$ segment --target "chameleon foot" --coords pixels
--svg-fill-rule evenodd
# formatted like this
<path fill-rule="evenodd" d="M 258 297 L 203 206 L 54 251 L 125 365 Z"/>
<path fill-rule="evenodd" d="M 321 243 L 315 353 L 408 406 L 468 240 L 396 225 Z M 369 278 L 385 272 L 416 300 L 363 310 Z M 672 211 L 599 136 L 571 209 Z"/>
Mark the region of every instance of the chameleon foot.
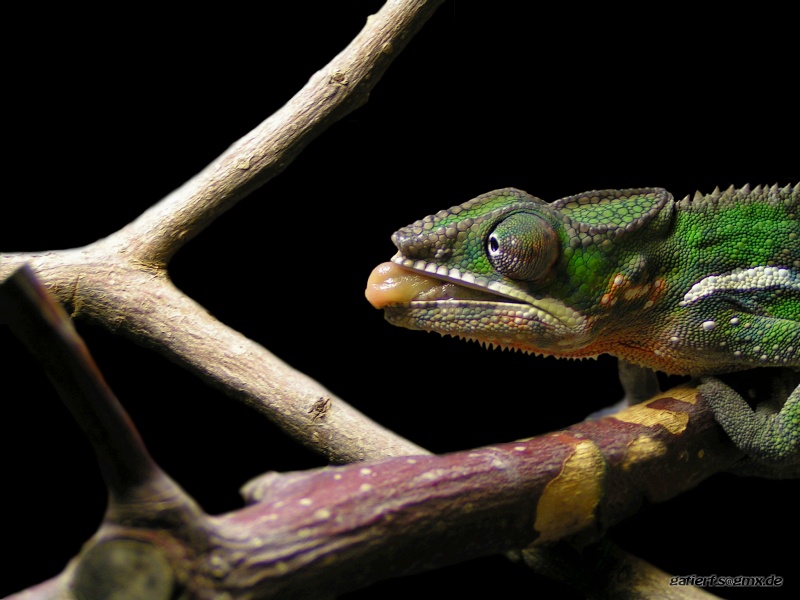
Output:
<path fill-rule="evenodd" d="M 783 403 L 772 401 L 760 402 L 754 411 L 741 395 L 717 378 L 703 378 L 699 389 L 709 405 L 716 419 L 737 447 L 755 462 L 771 468 L 778 474 L 773 476 L 796 476 L 800 468 L 800 387 L 795 388 Z"/>

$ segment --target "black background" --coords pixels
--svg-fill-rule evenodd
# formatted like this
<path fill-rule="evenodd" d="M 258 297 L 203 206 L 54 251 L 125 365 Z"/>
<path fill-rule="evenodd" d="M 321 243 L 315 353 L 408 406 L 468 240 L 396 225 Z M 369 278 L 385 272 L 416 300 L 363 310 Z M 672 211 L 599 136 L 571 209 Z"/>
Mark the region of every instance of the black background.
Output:
<path fill-rule="evenodd" d="M 369 270 L 394 254 L 389 234 L 407 223 L 497 187 L 515 186 L 548 200 L 595 188 L 663 186 L 677 196 L 730 185 L 787 183 L 799 181 L 796 50 L 790 15 L 758 8 L 707 18 L 693 12 L 611 13 L 608 8 L 523 11 L 512 3 L 481 8 L 450 0 L 409 45 L 371 95 L 370 103 L 328 130 L 281 175 L 226 214 L 179 253 L 170 269 L 177 284 L 224 322 L 262 344 L 379 422 L 437 453 L 527 437 L 571 424 L 620 396 L 613 359 L 562 361 L 482 349 L 476 344 L 393 328 L 363 298 Z M 264 15 L 249 14 L 232 5 L 178 18 L 143 12 L 28 15 L 15 24 L 21 36 L 5 43 L 5 182 L 0 219 L 0 250 L 52 250 L 87 244 L 118 229 L 190 177 L 280 106 L 350 41 L 380 2 L 284 4 Z M 6 558 L 0 576 L 0 594 L 10 593 L 57 574 L 98 526 L 106 496 L 88 445 L 34 363 L 5 329 L 0 328 L 3 416 L 1 423 Z M 212 514 L 239 507 L 238 486 L 261 472 L 311 468 L 324 463 L 286 438 L 277 428 L 157 356 L 85 323 L 77 326 L 160 464 Z M 777 597 L 800 590 L 792 541 L 798 539 L 798 484 L 721 475 L 671 502 L 651 507 L 612 532 L 623 547 L 674 574 L 781 575 L 788 581 L 783 590 L 722 590 L 727 598 Z M 521 585 L 544 596 L 560 590 L 497 557 L 377 585 L 348 598 L 414 594 L 432 584 L 469 598 L 486 585 L 502 596 Z"/>

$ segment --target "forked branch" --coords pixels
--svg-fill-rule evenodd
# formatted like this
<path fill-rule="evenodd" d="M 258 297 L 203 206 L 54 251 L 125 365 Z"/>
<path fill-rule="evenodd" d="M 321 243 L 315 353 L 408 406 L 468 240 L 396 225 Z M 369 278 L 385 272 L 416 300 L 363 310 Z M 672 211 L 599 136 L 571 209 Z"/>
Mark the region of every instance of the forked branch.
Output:
<path fill-rule="evenodd" d="M 266 414 L 294 437 L 336 462 L 387 459 L 382 462 L 260 478 L 245 489 L 252 506 L 222 517 L 209 518 L 153 464 L 135 432 L 95 375 L 75 375 L 86 366 L 85 349 L 73 344 L 76 359 L 62 363 L 43 353 L 63 396 L 79 398 L 76 411 L 95 444 L 113 498 L 102 528 L 60 578 L 34 594 L 41 599 L 63 593 L 93 597 L 93 572 L 107 572 L 114 557 L 137 557 L 163 584 L 159 592 L 166 599 L 182 588 L 194 598 L 291 596 L 306 594 L 310 588 L 334 594 L 375 580 L 477 556 L 575 536 L 585 542 L 637 508 L 643 500 L 666 499 L 739 458 L 724 442 L 694 390 L 669 395 L 618 416 L 533 440 L 438 457 L 384 429 L 241 334 L 216 320 L 172 284 L 165 269 L 177 249 L 239 200 L 286 167 L 307 143 L 335 121 L 362 104 L 387 66 L 442 1 L 392 0 L 371 20 L 351 45 L 318 73 L 287 105 L 234 145 L 197 176 L 122 230 L 84 248 L 44 253 L 23 253 L 0 256 L 0 282 L 25 263 L 73 316 L 86 318 L 157 350 L 226 393 Z M 103 582 L 110 585 L 131 579 L 123 571 Z"/>
<path fill-rule="evenodd" d="M 267 350 L 211 316 L 172 284 L 166 272 L 167 262 L 180 247 L 238 201 L 285 168 L 309 142 L 337 120 L 363 104 L 392 61 L 444 0 L 390 0 L 378 13 L 370 17 L 361 33 L 281 109 L 249 133 L 199 174 L 119 232 L 84 248 L 62 251 L 0 255 L 0 282 L 22 264 L 29 264 L 42 282 L 77 317 L 89 319 L 154 349 L 193 372 L 213 386 L 260 411 L 296 439 L 335 462 L 348 462 L 426 452 L 421 448 L 378 425 L 314 381 L 285 364 Z M 325 418 L 315 418 L 321 405 L 326 407 Z"/>
<path fill-rule="evenodd" d="M 615 523 L 636 512 L 642 503 L 666 500 L 740 459 L 740 453 L 729 445 L 695 388 L 679 388 L 617 414 L 533 439 L 440 456 L 406 456 L 342 467 L 262 476 L 248 484 L 243 493 L 253 505 L 220 517 L 209 517 L 153 463 L 121 406 L 104 382 L 65 313 L 38 286 L 29 269 L 23 268 L 0 287 L 0 312 L 40 360 L 66 402 L 91 439 L 111 493 L 108 511 L 100 530 L 60 577 L 26 597 L 98 598 L 123 589 L 156 600 L 187 594 L 190 598 L 299 598 L 342 593 L 387 577 L 412 573 L 476 557 L 528 547 L 525 557 L 539 568 L 548 565 L 549 546 L 566 539 L 579 551 Z M 141 581 L 148 581 L 146 589 L 133 588 Z M 636 570 L 653 574 L 648 566 Z"/>

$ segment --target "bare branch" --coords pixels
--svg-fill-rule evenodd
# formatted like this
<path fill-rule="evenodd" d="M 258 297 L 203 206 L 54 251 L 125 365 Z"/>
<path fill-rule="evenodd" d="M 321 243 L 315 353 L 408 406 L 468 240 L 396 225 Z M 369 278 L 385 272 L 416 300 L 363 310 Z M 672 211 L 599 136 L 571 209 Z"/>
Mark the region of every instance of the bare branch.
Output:
<path fill-rule="evenodd" d="M 282 108 L 237 142 L 199 174 L 114 236 L 114 243 L 122 250 L 135 253 L 138 261 L 157 266 L 165 266 L 172 255 L 223 212 L 287 167 L 303 148 L 332 124 L 367 102 L 371 88 L 375 86 L 394 59 L 444 0 L 389 0 L 379 12 L 369 18 L 363 30 L 344 50 L 313 76 L 305 86 Z"/>
<path fill-rule="evenodd" d="M 0 279 L 22 263 L 30 263 L 47 282 L 48 286 L 74 314 L 101 322 L 110 330 L 124 333 L 142 343 L 153 346 L 200 375 L 207 381 L 264 412 L 275 412 L 282 425 L 334 460 L 358 460 L 362 458 L 423 452 L 412 444 L 383 431 L 316 384 L 276 359 L 262 348 L 209 316 L 204 309 L 177 291 L 165 275 L 164 267 L 174 251 L 241 197 L 235 178 L 242 176 L 242 190 L 253 189 L 278 172 L 304 143 L 302 139 L 273 137 L 276 143 L 286 143 L 287 153 L 260 154 L 248 144 L 246 135 L 240 143 L 242 162 L 234 162 L 236 145 L 197 178 L 170 196 L 173 208 L 181 215 L 163 214 L 164 222 L 158 222 L 158 206 L 104 243 L 73 251 L 9 256 L 0 267 Z M 536 179 L 545 170 L 551 172 L 551 184 L 576 189 L 589 189 L 621 163 L 627 166 L 618 176 L 630 177 L 633 172 L 639 177 L 674 177 L 675 172 L 692 173 L 692 186 L 700 185 L 695 179 L 699 174 L 715 183 L 744 177 L 741 164 L 759 157 L 775 162 L 777 143 L 762 144 L 764 132 L 775 131 L 775 126 L 739 127 L 735 144 L 716 144 L 714 154 L 720 162 L 733 165 L 725 176 L 708 167 L 709 151 L 702 143 L 686 146 L 685 140 L 705 135 L 715 137 L 706 130 L 696 131 L 692 119 L 682 119 L 692 125 L 691 135 L 677 135 L 675 131 L 649 131 L 649 139 L 659 139 L 659 144 L 650 144 L 647 152 L 642 152 L 640 144 L 620 144 L 616 146 L 613 161 L 604 159 L 596 152 L 587 152 L 584 144 L 575 144 L 575 132 L 584 140 L 605 140 L 607 132 L 598 135 L 587 122 L 614 123 L 613 139 L 639 139 L 643 125 L 639 120 L 630 135 L 623 135 L 621 130 L 629 112 L 629 105 L 616 99 L 605 105 L 600 94 L 592 94 L 592 102 L 585 102 L 583 94 L 544 93 L 537 96 L 536 111 L 531 111 L 531 95 L 524 93 L 496 93 L 496 82 L 513 84 L 520 73 L 539 73 L 542 63 L 509 69 L 507 74 L 493 68 L 508 57 L 491 56 L 491 44 L 475 44 L 481 60 L 468 60 L 470 75 L 493 73 L 489 94 L 463 94 L 492 99 L 502 104 L 497 108 L 486 111 L 486 105 L 473 106 L 465 114 L 492 114 L 491 135 L 489 139 L 481 137 L 481 131 L 470 128 L 467 138 L 472 161 L 463 161 L 475 170 L 494 171 L 493 177 L 506 176 L 486 159 L 491 155 L 505 163 L 517 159 L 524 162 L 515 173 L 529 172 Z M 553 118 L 556 113 L 548 102 L 548 98 L 568 108 L 563 122 L 573 123 L 574 116 L 598 110 L 596 117 L 577 122 L 567 135 L 559 128 L 557 144 L 549 144 L 544 141 L 541 128 L 541 115 Z M 198 565 L 201 561 L 212 579 L 226 575 L 231 564 L 223 553 L 209 553 L 199 542 L 196 547 Z M 535 140 L 536 147 L 524 152 L 516 151 L 517 144 L 512 143 L 510 152 L 475 152 L 474 148 L 495 148 L 498 142 L 498 132 L 513 131 L 515 140 Z M 538 387 L 538 380 L 528 372 L 498 367 L 499 379 L 504 383 L 508 372 L 527 389 Z M 634 439 L 630 446 L 619 444 L 617 456 L 623 456 L 626 448 L 636 453 L 661 450 L 661 444 L 648 444 L 650 437 Z M 700 450 L 707 451 L 705 442 L 678 458 L 677 471 L 665 471 L 670 475 L 683 472 L 678 464 L 688 459 L 706 469 Z M 39 587 L 39 598 L 61 596 L 61 580 L 54 580 Z M 258 540 L 248 540 L 248 528 L 239 527 L 226 531 L 237 544 L 256 544 Z M 654 154 L 668 148 L 663 157 L 682 156 L 693 168 L 673 169 L 674 161 L 654 159 Z M 448 368 L 437 363 L 437 382 L 418 384 L 425 390 L 437 385 L 442 373 L 461 374 L 462 365 Z M 664 477 L 654 497 L 663 498 L 669 495 L 668 483 L 682 481 L 681 477 Z M 570 383 L 547 374 L 560 383 L 559 392 L 570 392 L 569 401 L 581 399 Z M 651 99 L 655 112 L 672 114 L 674 100 L 670 97 L 661 112 L 657 93 Z M 255 496 L 274 486 L 263 481 L 247 488 Z M 469 197 L 457 189 L 458 182 L 448 180 L 448 192 L 454 198 Z M 310 506 L 307 513 L 298 517 L 298 523 L 313 521 L 318 506 Z M 198 181 L 201 177 L 211 186 L 219 186 L 221 194 L 206 193 Z M 488 31 L 498 31 L 482 23 L 475 37 L 482 40 Z M 509 43 L 515 37 L 530 45 L 528 32 L 504 37 Z M 658 174 L 644 167 L 659 163 L 671 166 Z M 702 508 L 703 520 L 714 521 L 718 512 Z M 783 114 L 772 109 L 768 111 L 740 110 L 741 114 Z M 571 90 L 583 75 L 577 73 L 562 89 Z M 500 114 L 514 114 L 513 122 L 498 125 Z M 559 150 L 565 141 L 577 152 L 566 156 Z M 770 494 L 763 494 L 760 485 L 753 495 L 757 504 Z M 552 411 L 543 401 L 537 409 L 537 417 Z M 573 96 L 581 98 L 580 111 L 566 100 Z M 293 543 L 301 543 L 306 530 L 299 529 Z M 670 424 L 676 433 L 685 423 L 679 419 Z M 106 531 L 107 539 L 113 542 L 120 531 Z M 535 52 L 520 52 L 512 45 L 512 53 L 541 56 Z M 341 89 L 329 94 L 333 102 L 340 98 Z M 537 124 L 534 132 L 525 130 L 526 122 Z M 460 401 L 466 395 L 459 390 L 451 395 Z M 727 160 L 725 152 L 735 150 L 735 160 Z M 653 74 L 649 72 L 643 89 L 651 85 Z M 389 509 L 398 508 L 398 503 L 393 497 L 389 502 Z M 247 378 L 256 374 L 257 384 L 250 386 Z M 669 146 L 669 139 L 680 140 L 680 147 Z M 569 164 L 563 173 L 553 164 Z M 693 484 L 705 475 L 697 475 L 685 484 Z M 274 562 L 276 571 L 280 571 L 287 565 Z M 430 200 L 426 199 L 428 210 L 437 208 Z M 697 152 L 696 164 L 690 161 L 692 151 Z M 227 515 L 222 521 L 233 523 L 233 515 Z M 773 163 L 766 173 L 781 169 Z M 517 421 L 530 419 L 515 412 Z M 760 47 L 774 47 L 774 39 Z M 609 187 L 630 181 L 608 182 Z M 287 386 L 280 383 L 283 376 L 290 382 Z M 752 96 L 740 95 L 751 104 Z M 609 473 L 616 477 L 619 470 L 611 469 Z M 449 517 L 445 506 L 440 516 Z M 741 132 L 753 131 L 751 139 Z M 257 167 L 251 173 L 250 159 Z M 536 118 L 519 118 L 530 113 Z M 794 162 L 783 170 L 796 168 Z M 507 395 L 516 395 L 513 386 Z M 479 184 L 470 180 L 466 187 Z M 704 68 L 703 82 L 709 74 Z M 684 439 L 692 438 L 688 429 Z M 551 84 L 550 89 L 556 90 L 560 86 Z M 426 545 L 420 542 L 412 550 Z M 301 111 L 297 115 L 300 119 L 306 114 Z M 646 476 L 647 468 L 638 471 Z M 768 95 L 772 104 L 776 97 Z M 634 151 L 626 154 L 626 146 Z M 146 537 L 152 531 L 144 529 Z M 478 419 L 478 427 L 485 425 Z"/>
<path fill-rule="evenodd" d="M 70 381 L 81 377 L 91 359 L 73 331 L 70 346 L 52 351 L 52 358 L 65 360 L 65 367 L 54 366 L 42 344 L 54 343 L 52 332 L 71 327 L 63 316 L 32 327 L 24 306 L 41 307 L 48 316 L 60 311 L 27 292 L 32 286 L 24 271 L 5 284 L 2 307 L 14 317 L 24 315 L 13 325 L 45 360 L 65 398 L 95 441 L 103 427 L 90 412 L 108 419 L 108 430 L 122 435 L 122 444 L 101 438 L 96 447 L 113 495 L 103 526 L 59 579 L 19 597 L 47 598 L 60 588 L 65 597 L 95 598 L 123 588 L 149 598 L 169 598 L 184 592 L 191 598 L 243 597 L 258 598 L 298 598 L 349 591 L 383 578 L 412 573 L 479 556 L 527 547 L 526 560 L 541 556 L 534 549 L 566 540 L 579 548 L 597 539 L 612 525 L 637 511 L 641 503 L 663 501 L 697 484 L 705 478 L 734 464 L 742 455 L 730 446 L 694 387 L 678 388 L 620 413 L 537 438 L 441 456 L 398 457 L 360 465 L 260 477 L 246 486 L 245 495 L 254 505 L 221 517 L 209 518 L 150 461 L 137 437 L 133 451 L 127 448 L 133 429 L 109 389 L 96 393 L 93 373 L 73 391 Z M 130 478 L 130 463 L 144 464 L 142 478 Z M 637 573 L 654 576 L 651 567 L 637 563 Z M 121 457 L 104 457 L 105 452 L 121 452 Z M 657 584 L 647 581 L 644 594 Z M 616 553 L 616 561 L 632 561 Z"/>
<path fill-rule="evenodd" d="M 263 348 L 218 321 L 173 286 L 163 269 L 174 252 L 231 206 L 286 167 L 302 148 L 331 124 L 363 103 L 392 60 L 443 0 L 391 0 L 373 17 L 352 43 L 315 76 L 287 105 L 235 144 L 205 170 L 119 232 L 82 249 L 32 254 L 26 253 L 4 255 L 0 267 L 0 281 L 23 264 L 29 263 L 45 286 L 78 317 L 87 318 L 156 350 L 203 377 L 208 383 L 258 409 L 301 442 L 338 463 L 425 452 L 422 448 L 384 429 L 309 378 L 292 369 Z"/>
<path fill-rule="evenodd" d="M 695 485 L 710 475 L 733 465 L 741 455 L 729 445 L 694 388 L 681 388 L 615 415 L 531 440 L 438 457 L 409 457 L 350 467 L 262 477 L 250 483 L 244 492 L 255 506 L 210 520 L 186 498 L 182 500 L 156 481 L 152 493 L 127 502 L 112 502 L 103 528 L 65 575 L 29 598 L 50 598 L 54 587 L 106 584 L 87 575 L 87 570 L 102 568 L 108 574 L 108 556 L 120 552 L 148 556 L 147 568 L 167 569 L 199 599 L 224 591 L 234 597 L 246 590 L 253 597 L 301 597 L 313 589 L 341 592 L 387 577 L 410 573 L 469 558 L 519 548 L 531 543 L 547 545 L 569 537 L 583 545 L 601 535 L 609 526 L 637 511 L 641 503 L 663 501 Z M 170 308 L 172 299 L 167 295 L 158 297 L 160 306 Z M 326 419 L 324 406 L 309 419 Z M 191 324 L 198 327 L 198 338 L 205 341 L 201 322 Z M 153 528 L 168 533 L 167 538 L 152 535 Z M 336 569 L 327 568 L 335 556 Z M 142 304 L 145 313 L 156 309 Z M 167 505 L 173 517 L 164 516 Z M 186 300 L 176 289 L 175 298 Z M 167 552 L 164 564 L 160 548 Z"/>
<path fill-rule="evenodd" d="M 107 485 L 113 496 L 125 497 L 131 489 L 144 484 L 156 474 L 158 468 L 146 450 L 137 431 L 99 371 L 83 341 L 77 334 L 72 323 L 60 305 L 54 302 L 40 285 L 28 267 L 24 266 L 0 285 L 0 322 L 7 322 L 15 334 L 38 359 L 61 396 L 93 445 Z"/>

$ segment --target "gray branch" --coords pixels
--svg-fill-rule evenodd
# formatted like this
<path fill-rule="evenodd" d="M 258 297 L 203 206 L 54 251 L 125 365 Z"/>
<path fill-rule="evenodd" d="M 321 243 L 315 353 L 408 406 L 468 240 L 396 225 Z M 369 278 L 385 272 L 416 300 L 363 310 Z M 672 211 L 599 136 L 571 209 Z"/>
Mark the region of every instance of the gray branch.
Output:
<path fill-rule="evenodd" d="M 422 448 L 381 427 L 310 378 L 294 370 L 264 348 L 209 315 L 207 311 L 176 288 L 169 279 L 166 266 L 176 251 L 241 199 L 283 170 L 309 142 L 331 125 L 366 102 L 370 92 L 397 55 L 444 0 L 391 0 L 376 14 L 368 18 L 366 26 L 346 48 L 320 71 L 282 108 L 233 145 L 203 171 L 118 232 L 84 248 L 60 251 L 0 255 L 0 281 L 27 262 L 49 291 L 70 309 L 73 317 L 89 319 L 156 350 L 201 377 L 204 381 L 263 413 L 293 437 L 334 462 L 349 462 L 426 452 Z M 325 418 L 317 418 L 321 407 L 325 407 Z"/>

